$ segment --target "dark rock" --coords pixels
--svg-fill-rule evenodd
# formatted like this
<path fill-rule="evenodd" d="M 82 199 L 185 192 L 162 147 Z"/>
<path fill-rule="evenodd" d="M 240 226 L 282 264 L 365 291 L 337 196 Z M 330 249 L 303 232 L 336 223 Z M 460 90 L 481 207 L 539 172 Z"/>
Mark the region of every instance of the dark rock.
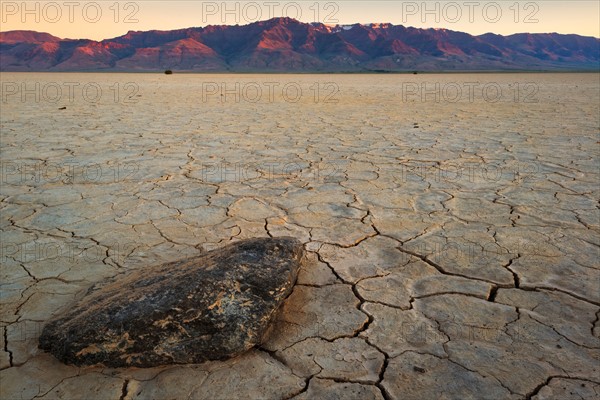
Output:
<path fill-rule="evenodd" d="M 280 305 L 291 292 L 297 276 L 303 254 L 303 246 L 298 240 L 291 238 L 262 238 L 242 241 L 217 249 L 197 258 L 145 268 L 105 282 L 92 288 L 69 312 L 46 325 L 39 340 L 39 347 L 50 352 L 65 363 L 79 365 L 101 364 L 111 367 L 148 367 L 167 364 L 196 363 L 211 360 L 222 360 L 242 353 L 261 342 Z"/>

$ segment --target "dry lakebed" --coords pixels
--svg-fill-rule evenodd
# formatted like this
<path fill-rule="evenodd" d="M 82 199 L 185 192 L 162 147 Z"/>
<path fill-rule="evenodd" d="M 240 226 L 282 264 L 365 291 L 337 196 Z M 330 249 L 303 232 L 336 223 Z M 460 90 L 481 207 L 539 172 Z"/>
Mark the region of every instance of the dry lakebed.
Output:
<path fill-rule="evenodd" d="M 239 75 L 165 74 L 2 73 L 2 81 L 39 85 L 39 94 L 3 96 L 0 113 L 2 173 L 0 194 L 1 234 L 0 399 L 597 399 L 600 395 L 600 122 L 599 74 Z M 242 239 L 292 237 L 302 244 L 306 258 L 263 343 L 232 359 L 146 368 L 68 365 L 37 347 L 45 324 L 68 313 L 93 285 L 122 274 L 205 254 Z"/>

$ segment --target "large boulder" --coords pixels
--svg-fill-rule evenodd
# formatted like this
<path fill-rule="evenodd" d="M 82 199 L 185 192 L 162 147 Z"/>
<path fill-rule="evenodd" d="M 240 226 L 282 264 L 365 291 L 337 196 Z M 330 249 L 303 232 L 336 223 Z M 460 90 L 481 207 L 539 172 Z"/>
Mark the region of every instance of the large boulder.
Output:
<path fill-rule="evenodd" d="M 94 287 L 66 314 L 50 322 L 45 326 L 39 341 L 39 347 L 48 351 L 67 364 L 84 365 L 102 364 L 109 367 L 148 367 L 167 364 L 197 363 L 209 360 L 222 360 L 242 353 L 261 342 L 280 305 L 291 292 L 297 277 L 303 255 L 303 246 L 298 240 L 291 238 L 261 238 L 242 241 L 212 251 L 201 257 L 141 269 L 127 275 L 121 275 Z"/>

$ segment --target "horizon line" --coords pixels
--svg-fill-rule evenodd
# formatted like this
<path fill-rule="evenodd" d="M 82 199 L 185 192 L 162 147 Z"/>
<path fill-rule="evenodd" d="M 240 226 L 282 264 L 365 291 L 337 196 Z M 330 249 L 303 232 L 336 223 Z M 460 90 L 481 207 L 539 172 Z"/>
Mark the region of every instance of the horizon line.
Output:
<path fill-rule="evenodd" d="M 67 38 L 57 36 L 48 31 L 42 31 L 23 29 L 16 29 L 5 31 L 0 31 L 0 35 L 12 32 L 24 32 L 45 33 L 64 41 L 69 40 L 87 40 L 97 42 L 105 41 L 122 37 L 130 33 L 145 32 L 167 32 L 201 28 L 205 29 L 209 27 L 240 27 L 277 20 L 290 20 L 303 25 L 320 25 L 331 28 L 339 27 L 379 25 L 387 25 L 403 27 L 407 29 L 443 31 L 457 32 L 466 34 L 474 37 L 478 37 L 490 34 L 506 37 L 525 34 L 536 35 L 572 35 L 597 39 L 600 40 L 600 37 L 584 35 L 576 33 L 542 32 L 517 32 L 509 34 L 501 34 L 490 31 L 480 34 L 473 34 L 463 31 L 446 28 L 424 27 L 421 28 L 410 25 L 396 24 L 389 22 L 368 22 L 366 23 L 358 22 L 347 24 L 338 23 L 336 24 L 327 24 L 320 22 L 304 22 L 287 16 L 285 17 L 275 17 L 268 19 L 240 24 L 210 24 L 203 26 L 192 26 L 170 29 L 129 30 L 121 35 L 99 40 L 84 38 Z"/>

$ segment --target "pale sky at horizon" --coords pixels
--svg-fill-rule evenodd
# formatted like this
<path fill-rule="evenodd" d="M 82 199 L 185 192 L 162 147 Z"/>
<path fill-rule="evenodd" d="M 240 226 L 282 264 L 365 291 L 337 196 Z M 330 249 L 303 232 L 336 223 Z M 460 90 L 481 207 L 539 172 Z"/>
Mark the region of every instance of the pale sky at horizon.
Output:
<path fill-rule="evenodd" d="M 142 31 L 155 29 L 168 30 L 217 24 L 242 25 L 277 16 L 287 16 L 306 22 L 316 21 L 332 25 L 339 24 L 386 22 L 421 28 L 443 28 L 465 32 L 476 35 L 491 32 L 505 35 L 524 32 L 539 33 L 558 32 L 600 37 L 600 2 L 595 0 L 557 1 L 548 0 L 538 1 L 377 1 L 370 2 L 345 0 L 339 1 L 197 1 L 162 1 L 158 0 L 128 1 L 105 0 L 87 1 L 10 1 L 0 0 L 0 31 L 19 30 L 32 30 L 49 33 L 62 38 L 83 38 L 99 40 L 120 36 L 131 30 Z"/>

